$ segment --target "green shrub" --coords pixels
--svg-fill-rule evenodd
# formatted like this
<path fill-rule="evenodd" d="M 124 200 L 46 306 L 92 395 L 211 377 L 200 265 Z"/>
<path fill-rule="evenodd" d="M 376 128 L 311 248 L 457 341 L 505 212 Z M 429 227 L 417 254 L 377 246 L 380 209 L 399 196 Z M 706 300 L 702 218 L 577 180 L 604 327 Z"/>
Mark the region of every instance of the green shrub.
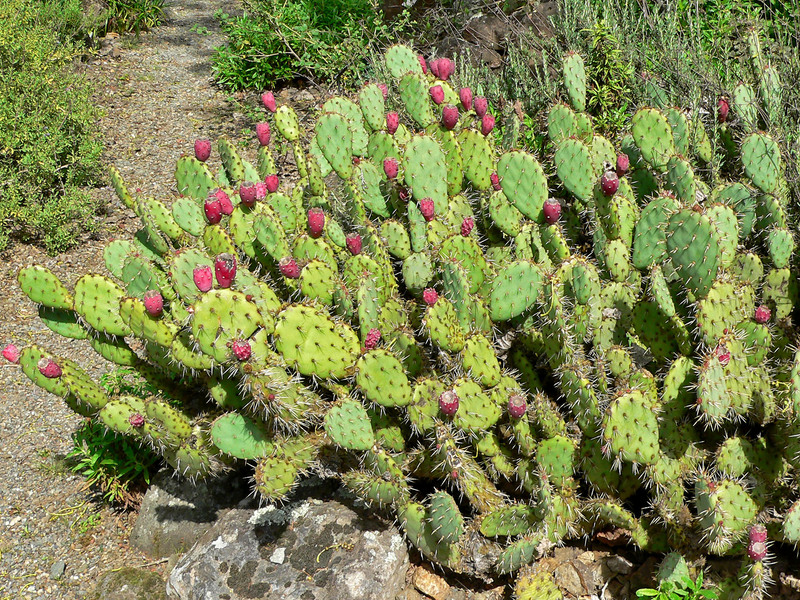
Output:
<path fill-rule="evenodd" d="M 231 90 L 269 88 L 278 82 L 300 77 L 351 85 L 358 81 L 363 72 L 366 60 L 389 41 L 401 36 L 408 24 L 407 20 L 402 19 L 390 25 L 384 23 L 377 3 L 373 0 L 250 0 L 245 2 L 246 11 L 243 16 L 236 17 L 221 13 L 217 15 L 229 40 L 227 44 L 219 48 L 213 61 L 213 68 L 217 81 Z"/>
<path fill-rule="evenodd" d="M 90 89 L 82 77 L 73 71 L 72 64 L 81 47 L 66 39 L 60 39 L 38 3 L 31 0 L 10 0 L 0 5 L 0 224 L 0 251 L 6 247 L 11 236 L 43 242 L 49 252 L 57 253 L 76 243 L 82 231 L 91 231 L 95 226 L 93 216 L 98 206 L 82 188 L 95 182 L 99 174 L 101 146 L 96 126 L 97 113 L 90 99 Z"/>

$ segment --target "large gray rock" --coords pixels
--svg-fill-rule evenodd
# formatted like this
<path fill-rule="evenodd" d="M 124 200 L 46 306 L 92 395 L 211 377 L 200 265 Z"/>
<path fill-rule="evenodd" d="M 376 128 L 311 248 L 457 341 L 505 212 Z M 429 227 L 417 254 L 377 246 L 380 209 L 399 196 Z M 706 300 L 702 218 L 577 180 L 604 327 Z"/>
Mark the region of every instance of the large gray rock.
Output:
<path fill-rule="evenodd" d="M 304 500 L 279 508 L 271 506 L 259 509 L 234 509 L 225 514 L 176 565 L 166 584 L 169 598 L 184 600 L 227 599 L 296 600 L 390 600 L 403 588 L 409 560 L 405 542 L 396 528 L 387 526 L 359 508 L 351 508 L 336 501 Z"/>
<path fill-rule="evenodd" d="M 202 482 L 193 483 L 183 478 L 174 477 L 165 469 L 155 475 L 143 501 L 139 515 L 130 536 L 130 543 L 152 558 L 164 558 L 186 551 L 211 527 L 221 513 L 239 503 L 249 492 L 240 473 Z"/>

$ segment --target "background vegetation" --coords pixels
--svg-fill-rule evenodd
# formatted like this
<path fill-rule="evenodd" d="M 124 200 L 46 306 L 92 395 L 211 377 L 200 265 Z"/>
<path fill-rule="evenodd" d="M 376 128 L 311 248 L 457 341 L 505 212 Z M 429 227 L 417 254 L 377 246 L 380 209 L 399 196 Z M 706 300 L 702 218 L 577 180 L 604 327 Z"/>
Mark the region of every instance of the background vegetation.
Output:
<path fill-rule="evenodd" d="M 80 0 L 4 0 L 0 5 L 0 251 L 5 250 L 12 238 L 41 242 L 51 254 L 66 250 L 97 227 L 95 214 L 99 208 L 87 191 L 87 186 L 97 183 L 101 173 L 100 158 L 102 147 L 96 123 L 98 114 L 90 99 L 91 89 L 75 68 L 75 63 L 91 49 L 99 37 L 110 31 L 138 31 L 158 23 L 162 13 L 162 0 L 111 0 L 105 5 L 88 5 Z"/>
<path fill-rule="evenodd" d="M 213 62 L 216 80 L 230 90 L 272 88 L 278 83 L 299 78 L 351 88 L 358 84 L 371 58 L 382 53 L 383 47 L 403 40 L 409 31 L 408 18 L 401 18 L 390 23 L 384 22 L 379 2 L 375 0 L 244 0 L 245 11 L 242 16 L 217 15 L 230 41 L 218 49 Z"/>

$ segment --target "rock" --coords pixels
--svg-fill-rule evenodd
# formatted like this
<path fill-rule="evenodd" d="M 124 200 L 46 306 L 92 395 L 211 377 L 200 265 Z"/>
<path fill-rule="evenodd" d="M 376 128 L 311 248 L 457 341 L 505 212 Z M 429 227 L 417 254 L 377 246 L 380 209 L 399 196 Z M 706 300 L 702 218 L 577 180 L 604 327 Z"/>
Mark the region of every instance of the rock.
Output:
<path fill-rule="evenodd" d="M 94 588 L 87 596 L 86 600 L 167 600 L 164 580 L 155 573 L 144 569 L 124 568 L 118 571 L 106 572 L 100 576 Z"/>
<path fill-rule="evenodd" d="M 425 596 L 412 587 L 407 587 L 400 592 L 395 596 L 394 600 L 428 600 Z"/>
<path fill-rule="evenodd" d="M 478 14 L 468 20 L 462 33 L 463 39 L 478 46 L 496 51 L 500 50 L 504 47 L 506 38 L 510 32 L 510 21 L 494 14 Z"/>
<path fill-rule="evenodd" d="M 423 564 L 416 568 L 413 573 L 412 580 L 413 586 L 419 591 L 435 600 L 445 600 L 448 596 L 450 589 L 449 584 L 440 576 L 433 572 L 429 565 Z"/>
<path fill-rule="evenodd" d="M 310 91 L 306 90 L 302 90 L 293 97 L 293 102 L 300 104 L 306 103 L 307 104 L 312 103 L 316 100 L 314 96 Z"/>
<path fill-rule="evenodd" d="M 57 560 L 52 564 L 50 572 L 50 578 L 56 580 L 60 579 L 64 574 L 66 569 L 66 565 L 65 561 L 61 560 Z"/>
<path fill-rule="evenodd" d="M 579 597 L 588 593 L 581 580 L 580 575 L 575 565 L 570 561 L 562 564 L 557 567 L 553 573 L 556 585 L 562 590 L 570 594 L 575 597 Z"/>
<path fill-rule="evenodd" d="M 408 555 L 406 545 L 398 530 L 379 521 L 366 509 L 349 507 L 337 501 L 305 500 L 291 503 L 279 509 L 271 505 L 261 509 L 235 508 L 226 513 L 176 565 L 167 582 L 168 598 L 182 600 L 199 600 L 208 598 L 284 600 L 376 600 L 395 597 L 403 588 L 408 567 Z"/>
<path fill-rule="evenodd" d="M 248 494 L 248 490 L 240 474 L 235 474 L 194 484 L 188 480 L 174 477 L 165 469 L 155 475 L 142 503 L 141 510 L 130 536 L 131 544 L 149 556 L 155 558 L 163 558 L 188 550 L 212 525 L 222 511 L 235 505 Z"/>
<path fill-rule="evenodd" d="M 612 555 L 606 560 L 606 564 L 610 570 L 617 574 L 628 575 L 633 571 L 634 566 L 632 562 L 622 556 L 616 555 Z"/>

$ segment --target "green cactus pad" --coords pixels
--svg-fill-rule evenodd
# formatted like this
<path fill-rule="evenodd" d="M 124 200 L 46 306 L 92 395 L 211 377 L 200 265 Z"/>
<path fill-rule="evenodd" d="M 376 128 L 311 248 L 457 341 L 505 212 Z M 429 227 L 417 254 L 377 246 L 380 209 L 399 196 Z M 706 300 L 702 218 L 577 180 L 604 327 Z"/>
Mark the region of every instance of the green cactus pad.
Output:
<path fill-rule="evenodd" d="M 542 168 L 533 156 L 521 151 L 513 151 L 503 155 L 497 163 L 497 172 L 503 192 L 521 213 L 530 219 L 538 221 L 542 220 L 542 208 L 548 195 L 547 182 Z"/>
<path fill-rule="evenodd" d="M 564 185 L 567 190 L 579 199 L 585 202 L 591 199 L 596 181 L 596 177 L 593 168 L 590 148 L 577 138 L 570 138 L 562 141 L 558 146 L 554 158 L 558 177 Z"/>
<path fill-rule="evenodd" d="M 405 148 L 404 161 L 404 169 L 405 183 L 411 190 L 413 198 L 418 202 L 422 199 L 429 198 L 433 199 L 436 215 L 442 215 L 446 212 L 448 195 L 447 184 L 447 169 L 445 155 L 440 146 L 431 136 L 414 136 Z"/>
<path fill-rule="evenodd" d="M 563 58 L 562 64 L 564 79 L 564 84 L 571 103 L 574 110 L 580 112 L 586 110 L 586 73 L 583 58 L 577 52 L 567 52 Z"/>
<path fill-rule="evenodd" d="M 76 312 L 93 328 L 106 334 L 124 336 L 131 333 L 129 328 L 119 316 L 119 302 L 124 296 L 123 290 L 108 278 L 97 275 L 85 275 L 76 282 L 74 293 L 74 307 Z"/>
<path fill-rule="evenodd" d="M 235 458 L 250 460 L 259 458 L 270 454 L 274 448 L 274 438 L 263 424 L 247 416 L 237 413 L 226 413 L 215 420 L 211 426 L 210 434 L 215 446 L 224 453 Z"/>
<path fill-rule="evenodd" d="M 321 116 L 317 123 L 316 130 L 316 139 L 320 149 L 325 158 L 341 178 L 348 179 L 352 176 L 353 170 L 352 158 L 354 145 L 353 137 L 347 117 L 337 113 L 329 112 Z"/>
<path fill-rule="evenodd" d="M 348 450 L 364 451 L 371 449 L 376 442 L 368 413 L 360 403 L 351 400 L 347 400 L 336 406 L 332 407 L 325 417 L 325 431 L 336 444 Z"/>
<path fill-rule="evenodd" d="M 484 191 L 489 189 L 491 185 L 491 174 L 493 166 L 492 150 L 488 138 L 471 129 L 463 129 L 458 136 L 458 143 L 460 147 L 464 171 L 464 175 L 476 189 Z"/>
<path fill-rule="evenodd" d="M 720 251 L 717 236 L 708 217 L 695 211 L 683 210 L 671 215 L 666 230 L 666 241 L 667 251 L 676 272 L 683 284 L 698 297 L 706 296 L 718 272 Z"/>
<path fill-rule="evenodd" d="M 274 335 L 276 349 L 288 364 L 304 375 L 312 375 L 322 378 L 343 378 L 350 374 L 359 353 L 358 339 L 353 330 L 343 324 L 335 323 L 319 308 L 300 305 L 292 305 L 280 312 L 276 320 Z"/>
<path fill-rule="evenodd" d="M 433 123 L 435 119 L 429 95 L 429 82 L 422 73 L 410 72 L 403 75 L 400 80 L 398 85 L 401 99 L 405 107 L 407 113 L 420 127 L 424 128 Z"/>
<path fill-rule="evenodd" d="M 194 305 L 194 316 L 192 322 L 192 332 L 199 349 L 221 363 L 229 359 L 231 355 L 230 344 L 235 340 L 247 340 L 260 326 L 270 332 L 274 325 L 272 317 L 262 315 L 255 304 L 249 301 L 244 293 L 228 289 L 211 290 L 202 296 Z"/>
<path fill-rule="evenodd" d="M 34 302 L 50 308 L 72 311 L 73 307 L 73 296 L 55 274 L 45 267 L 37 265 L 21 268 L 18 274 L 18 280 L 21 290 Z"/>
<path fill-rule="evenodd" d="M 632 128 L 632 134 L 637 147 L 641 153 L 642 158 L 653 168 L 659 171 L 665 170 L 669 160 L 675 153 L 675 146 L 671 128 L 667 119 L 662 112 L 654 108 L 641 108 L 633 117 L 631 122 Z"/>
<path fill-rule="evenodd" d="M 766 193 L 774 193 L 778 190 L 782 169 L 782 165 L 780 149 L 776 141 L 768 135 L 759 133 L 752 133 L 744 139 L 741 146 L 741 157 L 745 172 L 755 186 Z"/>
<path fill-rule="evenodd" d="M 658 442 L 658 424 L 656 416 L 643 394 L 637 390 L 633 390 L 616 398 L 609 406 L 603 418 L 603 441 L 607 444 L 611 453 L 622 460 L 645 465 L 652 464 L 657 460 L 659 447 Z"/>
<path fill-rule="evenodd" d="M 385 407 L 406 406 L 412 401 L 412 390 L 403 366 L 399 359 L 390 352 L 383 349 L 374 349 L 363 355 L 356 364 L 356 383 L 367 399 Z"/>

